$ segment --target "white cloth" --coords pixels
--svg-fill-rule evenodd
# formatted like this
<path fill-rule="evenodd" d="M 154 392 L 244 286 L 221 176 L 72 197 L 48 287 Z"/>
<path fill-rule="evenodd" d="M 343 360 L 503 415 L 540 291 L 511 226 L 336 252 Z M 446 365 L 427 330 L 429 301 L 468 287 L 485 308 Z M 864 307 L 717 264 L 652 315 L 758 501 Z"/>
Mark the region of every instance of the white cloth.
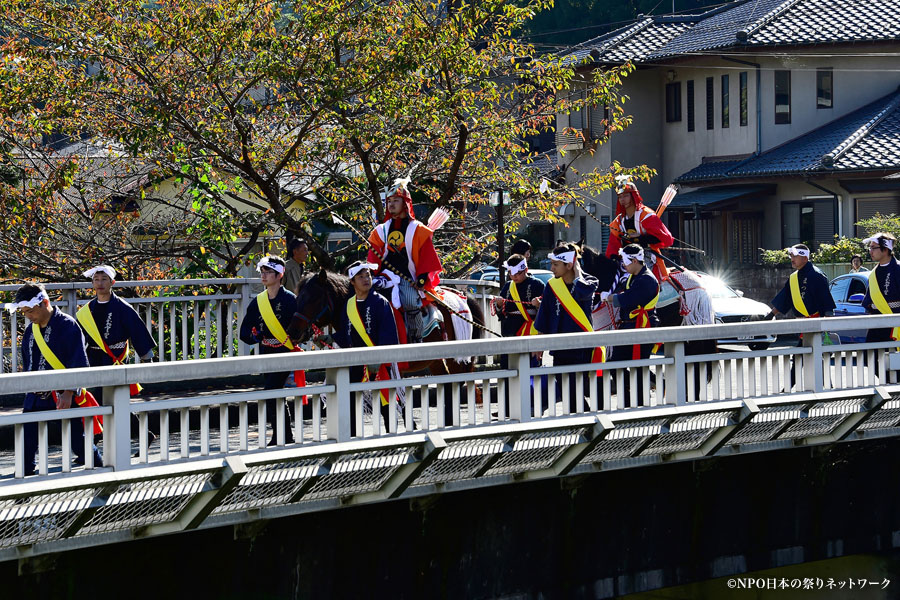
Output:
<path fill-rule="evenodd" d="M 877 237 L 871 237 L 863 240 L 863 244 L 867 246 L 873 242 L 877 243 L 882 246 L 889 250 L 893 250 L 893 240 Z"/>
<path fill-rule="evenodd" d="M 618 253 L 622 259 L 624 265 L 628 265 L 635 261 L 643 262 L 644 258 L 644 253 L 642 248 L 638 253 L 631 254 L 626 252 L 624 247 L 619 249 Z"/>
<path fill-rule="evenodd" d="M 803 256 L 808 258 L 810 255 L 810 251 L 808 250 L 797 248 L 791 247 L 787 249 L 790 256 Z"/>
<path fill-rule="evenodd" d="M 44 300 L 49 300 L 48 296 L 43 292 L 41 292 L 29 300 L 22 301 L 8 305 L 10 310 L 14 311 L 18 309 L 29 308 L 33 308 L 37 306 Z"/>
<path fill-rule="evenodd" d="M 273 257 L 268 256 L 264 256 L 257 264 L 256 269 L 259 273 L 263 267 L 269 268 L 281 274 L 285 272 L 284 266 L 275 262 L 269 260 Z"/>
<path fill-rule="evenodd" d="M 528 269 L 527 261 L 523 260 L 516 265 L 512 266 L 505 261 L 503 265 L 506 269 L 509 275 L 515 275 L 519 273 Z"/>
<path fill-rule="evenodd" d="M 548 258 L 552 261 L 558 261 L 570 264 L 575 262 L 576 251 L 567 251 L 569 252 L 564 252 L 557 255 L 552 252 L 548 253 Z"/>
<path fill-rule="evenodd" d="M 378 288 L 384 290 L 391 289 L 391 298 L 390 300 L 393 307 L 398 310 L 401 308 L 400 291 L 400 277 L 394 273 L 388 270 L 384 270 L 378 278 L 377 285 Z"/>
<path fill-rule="evenodd" d="M 116 275 L 116 271 L 111 266 L 107 265 L 99 265 L 95 267 L 84 272 L 83 275 L 88 278 L 92 278 L 96 273 L 101 272 L 105 273 L 109 278 L 114 280 Z"/>
<path fill-rule="evenodd" d="M 348 275 L 351 279 L 357 275 L 361 270 L 368 269 L 373 272 L 377 271 L 378 266 L 374 264 L 370 263 L 363 263 L 352 267 L 348 271 Z"/>

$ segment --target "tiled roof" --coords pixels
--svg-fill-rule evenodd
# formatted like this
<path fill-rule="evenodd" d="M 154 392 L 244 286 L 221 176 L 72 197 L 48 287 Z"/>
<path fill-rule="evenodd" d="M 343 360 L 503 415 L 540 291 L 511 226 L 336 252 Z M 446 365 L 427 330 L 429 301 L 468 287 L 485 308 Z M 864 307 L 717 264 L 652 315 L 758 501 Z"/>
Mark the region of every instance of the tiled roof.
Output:
<path fill-rule="evenodd" d="M 676 182 L 712 181 L 806 174 L 843 173 L 873 170 L 891 170 L 900 168 L 900 89 L 849 114 L 795 139 L 759 155 L 730 165 L 726 162 L 702 164 L 677 178 Z"/>
<path fill-rule="evenodd" d="M 753 184 L 749 185 L 738 185 L 710 187 L 676 195 L 668 208 L 671 210 L 691 208 L 695 205 L 702 206 L 709 206 L 723 202 L 737 200 L 748 197 L 755 197 L 774 194 L 776 186 L 772 184 Z"/>
<path fill-rule="evenodd" d="M 644 62 L 695 53 L 731 48 L 893 41 L 900 37 L 900 0 L 739 0 L 697 15 L 677 15 L 645 17 L 632 24 L 576 46 L 566 56 L 579 62 L 592 59 L 599 63 Z"/>

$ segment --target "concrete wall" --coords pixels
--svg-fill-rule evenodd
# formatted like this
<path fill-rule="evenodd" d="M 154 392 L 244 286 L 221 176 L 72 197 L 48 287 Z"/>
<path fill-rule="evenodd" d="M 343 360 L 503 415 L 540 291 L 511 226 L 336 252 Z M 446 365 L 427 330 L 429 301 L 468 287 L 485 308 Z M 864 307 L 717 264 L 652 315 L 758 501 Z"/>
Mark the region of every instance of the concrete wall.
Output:
<path fill-rule="evenodd" d="M 0 564 L 6 598 L 83 598 L 97 593 L 134 598 L 448 598 L 572 598 L 604 598 L 787 565 L 869 552 L 889 552 L 900 545 L 900 495 L 898 491 L 900 439 L 845 443 L 827 448 L 803 448 L 608 472 L 587 476 L 439 495 L 412 501 L 397 501 L 274 520 L 255 527 L 220 528 L 69 552 L 31 562 Z M 719 599 L 728 594 L 723 582 Z"/>

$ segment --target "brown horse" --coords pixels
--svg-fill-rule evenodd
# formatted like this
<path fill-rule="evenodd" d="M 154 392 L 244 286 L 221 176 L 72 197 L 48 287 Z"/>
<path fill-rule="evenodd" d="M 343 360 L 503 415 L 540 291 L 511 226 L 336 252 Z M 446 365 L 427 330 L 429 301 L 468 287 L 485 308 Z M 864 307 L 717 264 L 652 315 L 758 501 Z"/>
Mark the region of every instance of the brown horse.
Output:
<path fill-rule="evenodd" d="M 299 283 L 297 293 L 297 308 L 287 332 L 290 337 L 302 343 L 310 339 L 312 332 L 311 323 L 321 328 L 335 325 L 339 312 L 353 292 L 349 278 L 343 275 L 323 270 L 304 276 Z M 463 363 L 452 359 L 409 362 L 402 370 L 403 375 L 426 371 L 436 375 L 454 374 L 474 371 L 475 359 Z M 443 323 L 422 340 L 425 342 L 432 342 L 457 340 L 454 329 L 451 323 L 451 314 L 444 306 L 436 305 L 443 317 Z M 479 303 L 467 295 L 466 300 L 472 321 L 484 326 L 484 316 Z M 482 330 L 474 326 L 472 338 L 480 338 Z"/>

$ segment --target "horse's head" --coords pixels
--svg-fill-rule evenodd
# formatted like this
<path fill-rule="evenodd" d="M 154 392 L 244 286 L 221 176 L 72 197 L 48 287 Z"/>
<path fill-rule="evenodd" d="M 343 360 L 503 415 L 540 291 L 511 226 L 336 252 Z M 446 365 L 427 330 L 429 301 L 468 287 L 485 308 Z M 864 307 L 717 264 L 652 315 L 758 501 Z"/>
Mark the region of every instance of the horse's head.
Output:
<path fill-rule="evenodd" d="M 309 340 L 313 332 L 312 324 L 321 327 L 333 325 L 336 304 L 346 292 L 346 285 L 340 281 L 341 277 L 322 269 L 317 273 L 313 273 L 305 276 L 299 281 L 298 288 L 296 309 L 287 332 L 291 338 L 301 343 Z"/>
<path fill-rule="evenodd" d="M 585 272 L 597 278 L 599 282 L 598 289 L 604 291 L 610 289 L 615 281 L 621 262 L 618 256 L 610 259 L 600 252 L 587 245 L 582 245 L 582 259 Z"/>

